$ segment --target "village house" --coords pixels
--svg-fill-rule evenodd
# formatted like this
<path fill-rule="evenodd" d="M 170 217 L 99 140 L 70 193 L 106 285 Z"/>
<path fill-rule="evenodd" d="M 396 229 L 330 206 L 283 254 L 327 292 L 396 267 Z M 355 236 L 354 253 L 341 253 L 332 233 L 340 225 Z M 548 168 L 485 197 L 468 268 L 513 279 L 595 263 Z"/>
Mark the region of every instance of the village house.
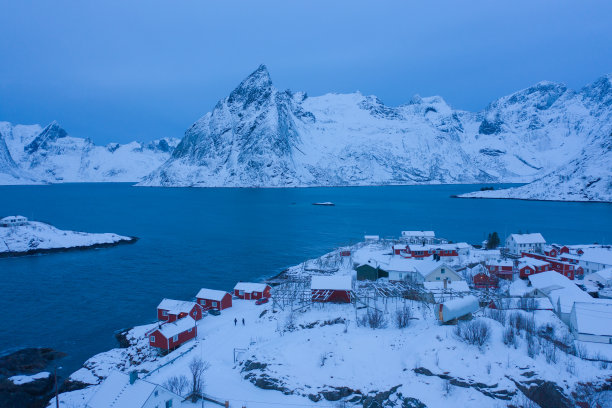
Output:
<path fill-rule="evenodd" d="M 182 397 L 161 386 L 139 378 L 136 372 L 131 372 L 129 375 L 118 371 L 112 370 L 106 378 L 96 389 L 94 393 L 84 407 L 89 408 L 157 408 L 180 407 L 183 400 Z"/>
<path fill-rule="evenodd" d="M 525 252 L 538 253 L 543 253 L 543 248 L 546 243 L 546 241 L 540 233 L 533 233 L 529 234 L 512 234 L 505 240 L 505 246 L 509 253 L 517 255 L 520 255 Z"/>
<path fill-rule="evenodd" d="M 23 216 L 17 215 L 15 216 L 8 216 L 1 219 L 0 220 L 0 227 L 5 227 L 20 226 L 24 225 L 28 223 L 28 219 Z"/>
<path fill-rule="evenodd" d="M 163 299 L 157 307 L 157 318 L 161 321 L 173 322 L 190 315 L 194 320 L 200 320 L 202 317 L 202 307 L 195 302 L 169 299 Z"/>
<path fill-rule="evenodd" d="M 368 280 L 375 281 L 380 278 L 388 278 L 389 274 L 385 271 L 380 269 L 374 261 L 370 260 L 369 262 L 360 265 L 354 268 L 356 272 L 356 276 L 358 281 Z"/>
<path fill-rule="evenodd" d="M 397 281 L 410 280 L 414 282 L 421 283 L 425 281 L 444 281 L 445 278 L 449 281 L 457 281 L 463 279 L 458 275 L 456 271 L 443 261 L 434 261 L 431 257 L 427 259 L 410 259 L 391 257 L 387 264 L 380 264 L 380 268 L 388 273 L 389 281 Z"/>
<path fill-rule="evenodd" d="M 164 323 L 160 325 L 155 329 L 147 333 L 150 346 L 169 351 L 175 349 L 184 343 L 196 337 L 197 335 L 197 330 L 196 321 L 189 316 L 188 316 L 171 323 Z"/>
<path fill-rule="evenodd" d="M 313 302 L 327 302 L 350 303 L 352 299 L 353 289 L 352 277 L 349 275 L 332 275 L 330 276 L 312 276 L 311 281 L 311 298 Z"/>
<path fill-rule="evenodd" d="M 572 280 L 574 279 L 576 274 L 582 275 L 582 269 L 579 270 L 575 265 L 569 262 L 564 261 L 560 259 L 548 257 L 542 254 L 528 253 L 524 252 L 522 259 L 526 258 L 531 258 L 546 262 L 550 265 L 549 269 L 557 272 L 567 277 Z"/>
<path fill-rule="evenodd" d="M 485 266 L 491 275 L 495 275 L 499 278 L 507 280 L 513 280 L 514 261 L 509 259 L 495 259 L 493 260 L 488 260 L 485 262 Z"/>
<path fill-rule="evenodd" d="M 472 276 L 472 281 L 475 289 L 497 289 L 499 284 L 499 279 L 494 275 L 489 274 L 484 272 L 480 272 Z"/>
<path fill-rule="evenodd" d="M 451 244 L 439 244 L 435 245 L 427 244 L 410 244 L 405 247 L 403 251 L 397 252 L 394 246 L 394 254 L 396 254 L 411 258 L 419 259 L 434 256 L 440 259 L 455 259 L 460 256 L 468 256 L 471 246 L 466 243 L 455 243 Z"/>
<path fill-rule="evenodd" d="M 607 303 L 599 302 L 595 303 L 591 302 L 575 302 L 572 307 L 569 327 L 577 340 L 600 343 L 612 344 L 612 303 Z"/>
<path fill-rule="evenodd" d="M 434 244 L 436 241 L 436 239 L 434 231 L 402 231 L 401 236 L 403 240 L 410 244 Z"/>
<path fill-rule="evenodd" d="M 583 271 L 583 273 L 587 275 L 604 269 L 612 267 L 612 248 L 608 247 L 598 247 L 590 248 L 584 247 L 586 248 L 578 248 L 575 254 L 564 254 L 560 256 L 561 261 L 569 262 L 575 265 Z"/>
<path fill-rule="evenodd" d="M 264 298 L 268 298 L 271 296 L 270 293 L 271 288 L 269 285 L 261 283 L 240 282 L 235 285 L 234 290 L 234 296 L 235 296 L 241 299 L 250 300 L 254 300 Z"/>
<path fill-rule="evenodd" d="M 518 265 L 517 267 L 519 271 L 519 278 L 526 279 L 530 275 L 547 271 L 551 269 L 551 265 L 548 262 L 530 257 L 523 257 L 518 260 Z"/>
<path fill-rule="evenodd" d="M 219 310 L 223 310 L 232 306 L 232 297 L 230 293 L 223 291 L 219 290 L 215 290 L 202 288 L 196 296 L 196 302 L 205 310 L 214 309 Z"/>

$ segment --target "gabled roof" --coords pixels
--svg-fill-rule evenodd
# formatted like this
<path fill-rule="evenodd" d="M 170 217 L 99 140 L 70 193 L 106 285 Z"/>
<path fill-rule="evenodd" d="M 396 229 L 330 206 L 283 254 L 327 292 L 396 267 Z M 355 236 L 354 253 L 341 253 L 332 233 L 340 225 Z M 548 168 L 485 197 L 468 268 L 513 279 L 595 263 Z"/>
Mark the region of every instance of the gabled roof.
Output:
<path fill-rule="evenodd" d="M 538 243 L 545 244 L 546 242 L 542 235 L 539 233 L 531 233 L 529 234 L 511 234 L 510 236 L 516 243 L 521 244 L 536 244 Z"/>
<path fill-rule="evenodd" d="M 190 316 L 188 316 L 171 323 L 166 323 L 162 324 L 160 328 L 156 329 L 167 339 L 184 332 L 190 329 L 195 327 L 196 324 L 194 319 Z"/>
<path fill-rule="evenodd" d="M 572 281 L 560 273 L 552 271 L 545 272 L 528 276 L 532 286 L 543 292 L 550 300 L 556 311 L 559 308 L 558 312 L 565 313 L 570 313 L 575 302 L 589 302 L 594 301 L 592 297 L 582 290 Z"/>
<path fill-rule="evenodd" d="M 156 389 L 160 389 L 176 398 L 179 402 L 181 397 L 160 386 L 142 379 L 138 379 L 131 385 L 129 375 L 118 371 L 111 371 L 107 378 L 97 388 L 91 399 L 87 403 L 87 408 L 139 408 L 143 406 Z"/>
<path fill-rule="evenodd" d="M 197 293 L 196 298 L 213 300 L 218 301 L 222 301 L 223 297 L 225 297 L 228 293 L 224 291 L 203 288 Z"/>
<path fill-rule="evenodd" d="M 163 299 L 160 303 L 157 308 L 163 310 L 167 310 L 171 314 L 190 313 L 193 308 L 198 305 L 194 302 L 170 299 Z"/>
<path fill-rule="evenodd" d="M 548 262 L 533 258 L 529 257 L 523 257 L 519 259 L 519 268 L 522 268 L 526 266 L 537 267 L 545 266 L 550 264 Z"/>
<path fill-rule="evenodd" d="M 352 277 L 349 275 L 332 275 L 330 276 L 312 276 L 311 281 L 311 290 L 345 290 L 349 291 L 352 290 Z"/>
<path fill-rule="evenodd" d="M 261 283 L 240 282 L 235 285 L 234 290 L 235 290 L 243 291 L 248 293 L 257 292 L 263 292 L 266 288 L 268 285 Z"/>

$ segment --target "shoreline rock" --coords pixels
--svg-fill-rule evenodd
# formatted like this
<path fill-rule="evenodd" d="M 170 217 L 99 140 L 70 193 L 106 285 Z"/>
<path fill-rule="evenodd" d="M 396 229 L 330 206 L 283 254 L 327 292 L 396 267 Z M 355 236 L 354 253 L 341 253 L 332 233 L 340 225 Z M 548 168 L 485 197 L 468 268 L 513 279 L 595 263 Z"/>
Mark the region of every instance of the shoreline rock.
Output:
<path fill-rule="evenodd" d="M 136 243 L 139 239 L 138 237 L 131 236 L 126 239 L 122 239 L 116 242 L 110 243 L 100 243 L 88 245 L 58 248 L 51 248 L 33 249 L 26 251 L 18 251 L 0 252 L 0 258 L 18 257 L 52 253 L 65 252 L 81 250 L 86 250 L 104 248 Z"/>

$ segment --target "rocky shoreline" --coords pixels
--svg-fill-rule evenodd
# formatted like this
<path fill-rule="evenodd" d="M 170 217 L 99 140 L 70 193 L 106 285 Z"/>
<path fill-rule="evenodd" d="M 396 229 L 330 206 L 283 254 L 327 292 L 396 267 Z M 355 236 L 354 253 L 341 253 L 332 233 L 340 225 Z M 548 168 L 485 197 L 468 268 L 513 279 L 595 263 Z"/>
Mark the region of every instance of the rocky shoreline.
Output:
<path fill-rule="evenodd" d="M 110 243 L 100 243 L 89 245 L 85 245 L 69 247 L 55 248 L 48 248 L 32 249 L 25 251 L 16 251 L 0 252 L 0 258 L 17 257 L 44 254 L 64 252 L 83 250 L 98 249 L 136 243 L 139 239 L 138 237 L 131 236 L 124 239 L 120 239 L 119 241 Z"/>

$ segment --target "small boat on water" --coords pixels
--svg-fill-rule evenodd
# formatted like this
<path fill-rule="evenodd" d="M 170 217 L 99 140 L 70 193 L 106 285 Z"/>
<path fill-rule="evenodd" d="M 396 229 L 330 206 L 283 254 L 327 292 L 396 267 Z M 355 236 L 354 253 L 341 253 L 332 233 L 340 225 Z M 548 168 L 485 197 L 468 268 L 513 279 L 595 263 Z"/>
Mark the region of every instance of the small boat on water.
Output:
<path fill-rule="evenodd" d="M 335 206 L 335 204 L 331 202 L 315 202 L 317 203 L 312 203 L 312 205 L 325 206 Z"/>

